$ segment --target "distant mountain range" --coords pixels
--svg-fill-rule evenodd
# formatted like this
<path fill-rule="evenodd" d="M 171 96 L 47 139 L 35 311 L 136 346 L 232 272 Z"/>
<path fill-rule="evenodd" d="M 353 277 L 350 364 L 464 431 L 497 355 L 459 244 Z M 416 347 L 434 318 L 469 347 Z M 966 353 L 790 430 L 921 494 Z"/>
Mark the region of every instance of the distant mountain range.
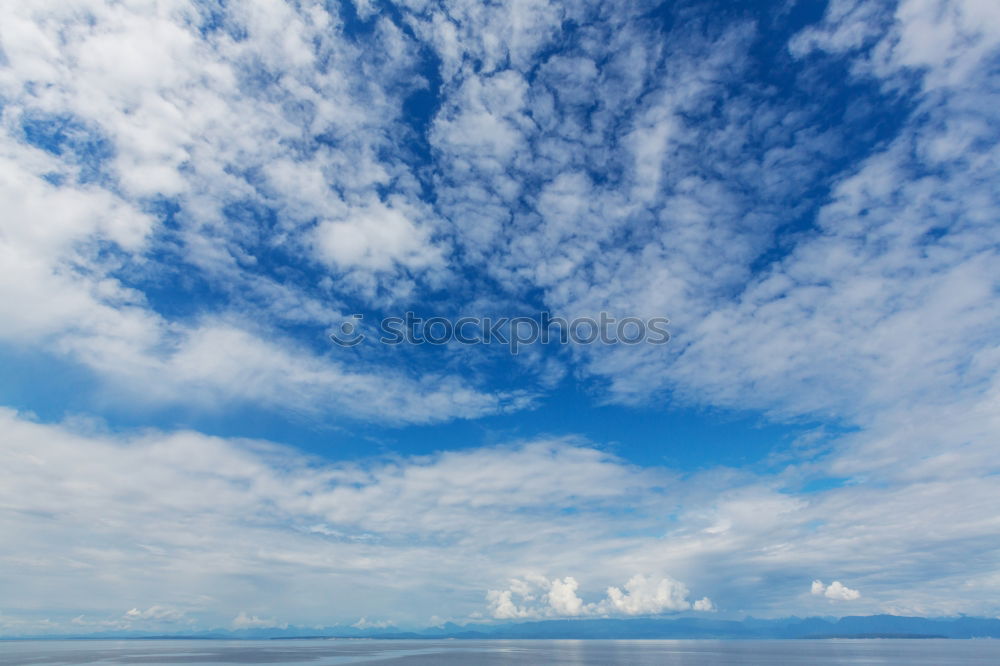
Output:
<path fill-rule="evenodd" d="M 794 639 L 817 638 L 1000 638 L 1000 620 L 974 617 L 934 618 L 874 615 L 825 618 L 744 619 L 739 621 L 696 618 L 671 618 L 556 620 L 498 624 L 448 624 L 416 631 L 403 631 L 394 627 L 361 629 L 346 627 L 307 628 L 297 627 L 232 630 L 222 629 L 196 633 L 160 635 L 130 631 L 82 635 L 40 636 L 36 638 L 123 638 L 254 639 L 323 638 L 414 639 Z"/>

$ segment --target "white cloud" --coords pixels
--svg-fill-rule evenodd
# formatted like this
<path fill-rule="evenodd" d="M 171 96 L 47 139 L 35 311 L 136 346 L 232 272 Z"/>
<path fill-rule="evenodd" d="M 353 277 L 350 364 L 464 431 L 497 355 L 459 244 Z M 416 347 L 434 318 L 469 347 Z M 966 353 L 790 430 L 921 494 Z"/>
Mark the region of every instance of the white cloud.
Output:
<path fill-rule="evenodd" d="M 87 185 L 55 187 L 45 180 L 45 173 L 64 171 L 66 167 L 42 150 L 0 138 L 0 197 L 9 213 L 0 222 L 0 340 L 35 347 L 69 358 L 99 372 L 118 399 L 136 402 L 197 405 L 202 408 L 239 401 L 314 413 L 330 411 L 405 422 L 442 420 L 524 406 L 523 396 L 482 393 L 458 377 L 428 374 L 418 379 L 375 364 L 349 366 L 318 353 L 270 327 L 251 324 L 247 315 L 175 322 L 154 311 L 141 291 L 130 287 L 117 276 L 122 260 L 137 270 L 143 263 L 155 222 L 148 214 L 106 190 Z M 111 244 L 130 259 L 103 259 L 102 245 Z"/>
<path fill-rule="evenodd" d="M 574 616 L 582 614 L 584 610 L 583 601 L 576 595 L 579 585 L 575 579 L 570 576 L 563 579 L 553 579 L 547 595 L 548 604 L 554 614 L 560 616 Z"/>
<path fill-rule="evenodd" d="M 377 57 L 344 36 L 339 17 L 318 5 L 250 2 L 225 9 L 211 26 L 200 5 L 177 0 L 154 12 L 92 0 L 10 6 L 4 24 L 4 130 L 18 152 L 11 181 L 12 224 L 58 237 L 72 219 L 28 226 L 49 199 L 117 226 L 88 222 L 68 236 L 83 243 L 111 237 L 139 273 L 160 263 L 148 245 L 180 258 L 221 290 L 248 319 L 327 325 L 342 314 L 311 281 L 275 277 L 260 268 L 262 256 L 277 251 L 312 259 L 334 291 L 380 305 L 406 300 L 461 273 L 481 271 L 513 293 L 541 289 L 546 306 L 567 313 L 615 309 L 674 318 L 678 333 L 669 349 L 576 350 L 583 370 L 608 382 L 608 401 L 645 402 L 667 390 L 696 402 L 768 409 L 780 416 L 823 410 L 854 420 L 857 405 L 844 405 L 844 386 L 868 386 L 877 393 L 914 352 L 902 339 L 908 326 L 938 306 L 930 284 L 947 276 L 971 293 L 988 285 L 972 275 L 988 269 L 990 240 L 979 227 L 946 239 L 899 235 L 889 217 L 928 231 L 992 211 L 986 174 L 993 167 L 984 64 L 995 50 L 997 12 L 988 3 L 958 2 L 939 12 L 934 2 L 910 0 L 896 7 L 852 0 L 832 3 L 823 22 L 792 39 L 791 52 L 800 58 L 819 49 L 853 58 L 854 72 L 890 83 L 917 67 L 922 70 L 920 108 L 892 145 L 834 183 L 833 201 L 819 216 L 819 234 L 800 238 L 786 259 L 755 275 L 752 269 L 805 190 L 832 184 L 822 170 L 840 137 L 809 125 L 810 111 L 733 92 L 757 28 L 738 22 L 710 38 L 679 32 L 666 41 L 647 32 L 639 11 L 625 10 L 594 25 L 585 4 L 518 3 L 516 7 L 403 3 L 403 20 L 442 57 L 441 105 L 427 137 L 434 152 L 435 206 L 424 202 L 418 176 L 398 151 L 404 95 L 428 83 L 413 70 L 421 45 L 388 18 L 373 16 Z M 12 320 L 27 331 L 56 316 L 76 322 L 84 310 L 101 314 L 115 331 L 189 324 L 155 320 L 140 291 L 109 269 L 50 247 L 37 253 L 43 263 L 11 259 L 12 275 L 31 275 L 32 293 L 11 289 Z M 70 117 L 114 148 L 102 166 L 112 183 L 71 186 L 80 164 L 25 148 L 20 123 L 33 114 Z M 935 367 L 962 364 L 970 331 L 988 311 L 938 317 L 932 331 L 944 344 L 916 386 L 936 386 Z M 118 294 L 116 304 L 61 289 L 66 264 L 82 265 Z M 180 206 L 170 233 L 142 209 L 151 194 L 169 195 Z M 589 25 L 580 41 L 559 55 L 545 51 L 566 21 Z M 856 236 L 860 214 L 878 211 L 864 225 L 867 250 L 890 244 L 892 253 L 865 252 Z M 851 330 L 869 331 L 862 352 L 847 359 Z M 925 244 L 941 251 L 911 279 L 903 268 L 919 266 Z M 918 179 L 908 158 L 942 170 L 939 177 Z M 65 177 L 57 188 L 41 178 L 53 172 Z M 962 166 L 967 155 L 978 155 L 976 168 Z M 637 239 L 633 248 L 617 245 L 622 236 Z M 761 155 L 747 155 L 746 145 L 761 145 Z M 726 123 L 709 122 L 716 106 Z"/>
<path fill-rule="evenodd" d="M 594 520 L 626 501 L 635 511 L 648 503 L 638 489 L 662 483 L 600 451 L 558 441 L 439 454 L 429 458 L 389 459 L 362 465 L 321 465 L 290 450 L 261 443 L 220 440 L 193 433 L 147 434 L 124 439 L 98 434 L 83 437 L 63 428 L 41 425 L 2 413 L 5 454 L 0 495 L 7 510 L 0 518 L 1 526 L 13 539 L 0 555 L 0 582 L 13 594 L 25 593 L 28 586 L 46 585 L 55 596 L 39 603 L 71 604 L 96 617 L 109 615 L 125 593 L 163 599 L 158 608 L 198 608 L 199 621 L 230 612 L 227 619 L 266 596 L 269 606 L 254 614 L 306 621 L 318 611 L 338 619 L 394 605 L 412 621 L 458 586 L 477 586 L 504 573 L 506 565 L 500 560 L 473 567 L 483 550 L 509 553 L 511 565 L 545 554 L 544 539 L 559 535 L 582 548 L 568 559 L 582 562 L 590 559 Z M 573 580 L 561 579 L 553 588 L 550 603 L 561 611 L 573 612 Z M 84 583 L 62 576 L 66 566 L 93 572 Z M 99 592 L 110 577 L 122 593 Z M 570 506 L 579 516 L 551 522 Z M 602 530 L 619 529 L 610 517 L 601 521 Z M 413 577 L 402 581 L 392 571 L 409 570 Z M 135 611 L 151 616 L 160 610 Z"/>
<path fill-rule="evenodd" d="M 136 598 L 157 599 L 156 607 L 135 610 L 151 616 L 173 608 L 205 629 L 229 623 L 239 613 L 311 626 L 319 616 L 342 624 L 383 614 L 389 606 L 403 624 L 423 624 L 432 614 L 463 618 L 482 610 L 482 589 L 490 589 L 488 609 L 497 618 L 584 617 L 752 607 L 758 616 L 808 613 L 794 587 L 810 570 L 839 569 L 845 578 L 865 581 L 865 596 L 852 600 L 860 613 L 918 606 L 935 615 L 993 613 L 999 580 L 995 574 L 997 519 L 987 500 L 999 493 L 997 476 L 940 461 L 911 481 L 849 486 L 800 495 L 779 487 L 782 481 L 722 470 L 707 471 L 682 480 L 663 469 L 639 469 L 583 443 L 550 441 L 349 463 L 323 463 L 273 444 L 214 438 L 189 432 L 112 435 L 84 427 L 44 425 L 0 411 L 4 463 L 0 468 L 0 528 L 7 537 L 0 552 L 0 584 L 12 598 L 32 598 L 39 608 L 73 608 L 65 623 L 84 612 L 89 621 L 123 621 Z M 525 576 L 524 571 L 572 571 L 572 576 Z M 801 483 L 800 471 L 788 470 L 787 483 Z M 712 599 L 691 602 L 687 588 Z M 676 577 L 635 573 L 667 570 Z M 851 593 L 823 586 L 844 599 Z"/>
<path fill-rule="evenodd" d="M 847 587 L 837 580 L 826 587 L 820 580 L 814 580 L 811 586 L 811 594 L 824 596 L 829 599 L 839 601 L 853 601 L 858 599 L 862 596 L 859 591 Z"/>
<path fill-rule="evenodd" d="M 574 577 L 548 579 L 542 575 L 511 580 L 507 590 L 489 590 L 486 596 L 491 616 L 496 619 L 622 615 L 626 616 L 651 615 L 690 610 L 706 612 L 715 610 L 713 603 L 706 597 L 691 603 L 688 599 L 689 591 L 685 585 L 669 577 L 657 578 L 636 574 L 626 582 L 624 591 L 618 587 L 607 587 L 606 598 L 598 602 L 586 603 L 577 593 L 580 586 Z"/>
<path fill-rule="evenodd" d="M 636 575 L 626 582 L 624 593 L 619 587 L 609 587 L 607 591 L 607 606 L 613 611 L 627 615 L 638 615 L 657 614 L 670 611 L 678 611 L 691 609 L 692 605 L 687 599 L 689 591 L 685 585 L 669 577 L 659 579 Z M 698 602 L 701 606 L 698 610 L 707 610 L 711 608 L 711 603 L 707 598 Z"/>
<path fill-rule="evenodd" d="M 443 57 L 441 105 L 428 137 L 434 150 L 436 206 L 423 202 L 417 176 L 397 152 L 403 95 L 425 84 L 412 70 L 419 45 L 389 19 L 374 17 L 378 59 L 342 35 L 339 17 L 316 5 L 252 2 L 228 8 L 204 34 L 202 7 L 179 0 L 154 13 L 92 0 L 10 7 L 2 36 L 10 66 L 2 71 L 11 188 L 2 194 L 13 205 L 7 321 L 19 340 L 68 353 L 105 373 L 119 347 L 141 348 L 128 334 L 164 350 L 178 337 L 201 337 L 191 322 L 167 321 L 117 269 L 65 245 L 90 245 L 105 238 L 119 246 L 131 272 L 158 271 L 156 251 L 168 250 L 228 294 L 233 309 L 246 319 L 327 325 L 343 315 L 334 302 L 345 292 L 380 305 L 410 298 L 468 268 L 512 290 L 539 289 L 548 307 L 566 313 L 590 313 L 613 306 L 630 314 L 671 316 L 678 328 L 669 348 L 577 349 L 582 371 L 606 380 L 610 402 L 645 402 L 667 391 L 696 402 L 766 409 L 779 416 L 823 411 L 856 421 L 859 404 L 876 404 L 899 385 L 939 386 L 941 368 L 960 366 L 974 340 L 968 334 L 991 314 L 979 302 L 935 318 L 936 361 L 919 370 L 904 332 L 941 306 L 944 292 L 982 293 L 992 260 L 983 224 L 939 240 L 899 234 L 888 218 L 925 231 L 988 214 L 991 152 L 980 149 L 991 135 L 982 64 L 996 47 L 994 9 L 967 1 L 935 13 L 933 3 L 911 0 L 893 12 L 878 3 L 832 2 L 825 20 L 792 40 L 792 52 L 800 57 L 819 48 L 856 58 L 856 72 L 894 81 L 904 69 L 923 68 L 924 104 L 892 145 L 834 183 L 833 201 L 820 215 L 818 236 L 804 236 L 783 260 L 755 277 L 751 269 L 802 190 L 830 183 L 817 177 L 838 136 L 810 127 L 804 111 L 731 91 L 755 34 L 752 24 L 735 24 L 711 38 L 680 33 L 663 43 L 629 10 L 591 27 L 574 49 L 533 62 L 567 20 L 589 25 L 586 6 L 521 3 L 515 8 L 405 5 L 404 20 Z M 24 145 L 20 122 L 36 113 L 72 117 L 115 149 L 102 166 L 113 183 L 73 186 L 80 164 Z M 338 368 L 327 364 L 317 387 L 282 386 L 274 395 L 326 394 L 345 412 L 356 413 L 346 387 L 361 375 L 384 388 L 399 381 L 381 367 Z M 503 410 L 486 395 L 463 385 L 454 399 L 439 391 L 406 420 L 436 420 Z M 330 291 L 262 271 L 260 255 L 276 251 L 313 259 Z M 180 207 L 170 233 L 142 207 L 152 192 L 171 196 Z M 84 321 L 116 333 L 76 344 L 60 329 Z M 438 381 L 430 378 L 377 402 L 371 417 L 394 414 L 391 405 Z M 912 180 L 908 154 L 944 169 L 939 178 Z M 868 250 L 890 244 L 892 253 L 865 252 L 855 235 L 862 211 Z M 203 388 L 176 376 L 174 396 L 201 395 Z M 686 122 L 718 106 L 727 123 Z M 163 359 L 137 355 L 129 368 L 163 366 Z M 240 393 L 240 382 L 219 379 L 215 394 Z M 860 386 L 870 393 L 845 405 L 846 386 Z M 942 34 L 935 49 L 919 48 L 930 29 Z M 292 352 L 278 331 L 261 342 Z M 45 229 L 46 246 L 32 248 L 31 229 Z M 903 383 L 888 380 L 903 371 L 921 374 Z M 748 156 L 743 146 L 760 143 L 763 156 Z M 858 354 L 851 331 L 867 331 Z M 926 242 L 937 260 L 921 264 Z M 961 167 L 969 154 L 978 155 L 975 169 Z M 618 246 L 621 237 L 636 238 L 635 247 Z M 42 176 L 62 174 L 58 188 Z M 308 355 L 295 365 L 317 365 Z"/>
<path fill-rule="evenodd" d="M 714 604 L 708 597 L 704 597 L 692 603 L 692 610 L 700 612 L 714 612 L 716 609 Z"/>
<path fill-rule="evenodd" d="M 288 623 L 279 623 L 276 619 L 262 618 L 253 615 L 249 615 L 244 611 L 240 611 L 238 615 L 232 620 L 231 625 L 232 629 L 247 629 L 270 628 L 286 628 Z"/>
<path fill-rule="evenodd" d="M 170 622 L 180 620 L 184 618 L 184 612 L 176 609 L 158 605 L 154 605 L 144 610 L 140 610 L 137 608 L 132 608 L 123 615 L 127 620 L 144 620 L 165 621 Z"/>
<path fill-rule="evenodd" d="M 994 3 L 966 0 L 944 3 L 933 0 L 903 0 L 894 6 L 868 0 L 838 0 L 830 4 L 823 22 L 802 32 L 793 39 L 790 46 L 794 54 L 801 56 L 815 50 L 839 53 L 870 47 L 870 53 L 862 52 L 855 63 L 856 72 L 876 75 L 894 84 L 901 69 L 909 68 L 920 72 L 923 85 L 928 89 L 950 86 L 964 86 L 991 58 L 1000 44 L 997 29 L 1000 25 L 1000 12 Z"/>
<path fill-rule="evenodd" d="M 610 307 L 671 312 L 673 340 L 667 349 L 623 348 L 581 350 L 588 369 L 609 381 L 608 401 L 644 403 L 669 394 L 672 400 L 768 411 L 776 420 L 806 414 L 882 431 L 909 418 L 937 419 L 945 410 L 969 410 L 998 380 L 986 359 L 995 355 L 1000 314 L 990 294 L 998 278 L 995 224 L 1000 208 L 992 186 L 1000 161 L 993 118 L 995 77 L 986 64 L 997 54 L 996 31 L 989 31 L 997 12 L 985 3 L 960 2 L 949 5 L 903 1 L 894 15 L 886 3 L 832 2 L 825 23 L 792 41 L 796 55 L 816 47 L 847 54 L 858 78 L 875 77 L 889 87 L 918 72 L 921 88 L 911 100 L 917 107 L 885 145 L 832 180 L 831 201 L 818 211 L 815 230 L 796 237 L 782 257 L 752 275 L 748 268 L 761 249 L 752 246 L 768 233 L 767 219 L 752 220 L 723 186 L 687 176 L 693 187 L 676 184 L 663 215 L 670 219 L 672 236 L 661 249 L 650 236 L 640 252 L 611 249 L 600 265 L 601 282 L 578 281 L 552 290 L 553 301 L 594 311 Z M 803 160 L 814 149 L 821 157 L 826 139 L 816 136 L 814 145 L 798 144 L 774 164 L 762 164 L 768 174 L 809 171 Z M 741 219 L 755 231 L 746 237 L 730 226 L 712 229 L 713 219 Z M 911 46 L 926 44 L 929 30 L 943 31 L 934 49 Z M 713 271 L 705 274 L 688 262 L 695 256 Z M 715 168 L 724 168 L 726 153 L 721 142 Z M 743 101 L 729 98 L 725 103 L 737 114 Z M 747 128 L 731 126 L 730 137 Z M 711 263 L 726 255 L 725 267 Z M 767 186 L 760 193 L 779 192 Z"/>
<path fill-rule="evenodd" d="M 418 185 L 399 158 L 375 156 L 390 139 L 410 77 L 413 44 L 389 21 L 379 19 L 376 38 L 385 51 L 365 74 L 356 70 L 370 56 L 340 37 L 339 19 L 318 5 L 252 2 L 231 6 L 211 19 L 200 5 L 177 0 L 156 9 L 92 0 L 5 6 L 0 37 L 7 66 L 0 70 L 0 90 L 5 98 L 0 141 L 0 200 L 6 213 L 0 225 L 0 339 L 66 357 L 96 371 L 112 385 L 116 399 L 204 406 L 240 401 L 317 413 L 330 412 L 376 419 L 432 421 L 492 412 L 526 404 L 481 393 L 457 376 L 426 375 L 417 381 L 376 363 L 339 362 L 282 332 L 285 323 L 323 328 L 343 318 L 337 303 L 344 292 L 383 300 L 410 296 L 419 280 L 440 281 L 444 267 L 443 249 L 433 237 L 436 215 L 418 200 Z M 207 280 L 227 301 L 211 308 L 224 322 L 164 316 L 142 290 L 179 270 L 187 281 Z M 261 271 L 259 255 L 283 251 L 292 263 L 313 256 L 313 279 L 291 280 Z M 162 199 L 177 207 L 169 229 L 153 204 Z M 56 147 L 29 136 L 27 126 L 37 127 Z M 375 184 L 387 186 L 384 197 L 371 194 Z M 310 147 L 300 156 L 290 146 Z M 339 279 L 319 280 L 324 271 Z"/>
<path fill-rule="evenodd" d="M 512 598 L 513 590 L 488 590 L 486 598 L 490 605 L 491 616 L 496 619 L 513 619 L 531 617 L 534 613 L 528 609 L 519 607 L 515 604 Z"/>
<path fill-rule="evenodd" d="M 848 588 L 840 583 L 839 581 L 835 581 L 827 587 L 825 594 L 826 597 L 831 599 L 847 601 L 856 600 L 861 596 L 859 591 Z"/>
<path fill-rule="evenodd" d="M 442 264 L 441 252 L 430 243 L 426 231 L 415 225 L 404 209 L 388 206 L 377 200 L 364 207 L 351 210 L 345 220 L 325 220 L 316 230 L 318 250 L 321 256 L 343 270 L 362 268 L 372 271 L 383 271 L 391 269 L 397 263 L 410 269 L 419 269 Z"/>
<path fill-rule="evenodd" d="M 592 606 L 585 606 L 583 600 L 576 594 L 580 584 L 573 577 L 555 578 L 551 579 L 537 575 L 532 575 L 522 578 L 510 579 L 508 590 L 489 590 L 486 595 L 489 606 L 489 614 L 496 619 L 506 619 L 577 616 L 592 611 Z"/>

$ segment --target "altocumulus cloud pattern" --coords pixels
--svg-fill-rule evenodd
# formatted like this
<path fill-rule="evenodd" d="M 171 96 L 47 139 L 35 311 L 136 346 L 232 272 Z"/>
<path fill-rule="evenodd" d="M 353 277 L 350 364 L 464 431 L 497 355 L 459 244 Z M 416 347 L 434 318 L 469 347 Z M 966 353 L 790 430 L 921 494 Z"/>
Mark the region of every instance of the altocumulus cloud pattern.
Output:
<path fill-rule="evenodd" d="M 1000 476 L 995 448 L 1000 432 L 1000 4 L 973 0 L 830 0 L 826 2 L 671 2 L 342 0 L 34 0 L 0 7 L 0 503 L 0 635 L 336 626 L 415 627 L 438 623 L 715 613 L 712 617 L 893 613 L 943 616 L 1000 614 Z M 669 320 L 669 344 L 524 344 L 515 355 L 504 344 L 332 345 L 330 335 L 347 321 L 377 322 L 409 312 L 426 319 L 553 317 Z"/>

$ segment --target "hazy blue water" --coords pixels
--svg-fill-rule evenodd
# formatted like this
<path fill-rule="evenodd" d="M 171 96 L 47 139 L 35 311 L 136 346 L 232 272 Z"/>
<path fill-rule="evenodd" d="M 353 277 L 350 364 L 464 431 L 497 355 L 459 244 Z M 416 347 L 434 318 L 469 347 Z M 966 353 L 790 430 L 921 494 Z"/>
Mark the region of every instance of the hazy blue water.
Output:
<path fill-rule="evenodd" d="M 834 640 L 814 641 L 598 640 L 388 641 L 337 640 L 263 641 L 101 641 L 32 641 L 0 642 L 0 666 L 61 665 L 89 664 L 112 665 L 130 664 L 199 666 L 221 664 L 307 664 L 317 666 L 364 663 L 370 665 L 387 664 L 408 666 L 497 665 L 636 666 L 659 665 L 705 666 L 712 665 L 766 666 L 797 665 L 821 666 L 857 664 L 873 665 L 892 664 L 945 666 L 975 664 L 1000 664 L 1000 640 Z"/>

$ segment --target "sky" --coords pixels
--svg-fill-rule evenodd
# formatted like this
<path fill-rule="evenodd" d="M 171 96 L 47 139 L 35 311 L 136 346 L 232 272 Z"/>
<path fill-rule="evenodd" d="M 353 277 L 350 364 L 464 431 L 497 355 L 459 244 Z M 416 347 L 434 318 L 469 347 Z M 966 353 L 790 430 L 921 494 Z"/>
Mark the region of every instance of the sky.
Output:
<path fill-rule="evenodd" d="M 339 626 L 376 627 L 557 618 L 690 616 L 720 618 L 873 614 L 1000 616 L 1000 85 L 1000 5 L 990 0 L 632 2 L 428 0 L 33 0 L 0 8 L 0 635 Z M 669 342 L 533 344 L 385 344 L 376 340 L 379 321 L 411 312 L 420 317 L 668 318 Z M 347 321 L 367 339 L 350 347 L 332 340 Z"/>

